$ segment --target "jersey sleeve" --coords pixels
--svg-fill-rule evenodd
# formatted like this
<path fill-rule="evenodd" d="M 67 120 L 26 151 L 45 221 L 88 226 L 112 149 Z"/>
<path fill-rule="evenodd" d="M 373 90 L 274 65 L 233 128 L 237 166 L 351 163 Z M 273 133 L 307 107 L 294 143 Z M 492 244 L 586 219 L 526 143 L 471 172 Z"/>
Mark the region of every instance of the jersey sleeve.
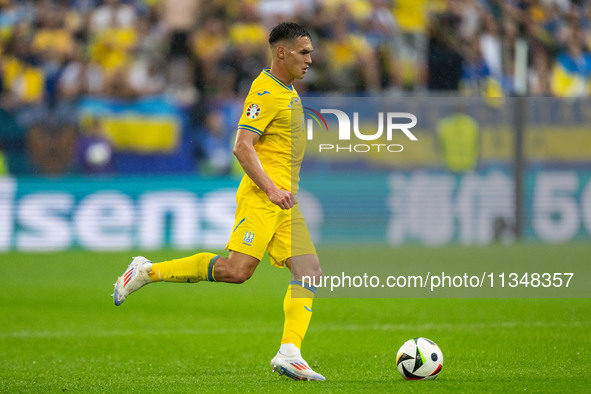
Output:
<path fill-rule="evenodd" d="M 243 111 L 238 125 L 238 129 L 248 130 L 261 136 L 269 124 L 276 116 L 279 111 L 279 108 L 277 104 L 277 98 L 269 91 L 262 89 L 257 89 L 253 87 L 246 98 Z"/>

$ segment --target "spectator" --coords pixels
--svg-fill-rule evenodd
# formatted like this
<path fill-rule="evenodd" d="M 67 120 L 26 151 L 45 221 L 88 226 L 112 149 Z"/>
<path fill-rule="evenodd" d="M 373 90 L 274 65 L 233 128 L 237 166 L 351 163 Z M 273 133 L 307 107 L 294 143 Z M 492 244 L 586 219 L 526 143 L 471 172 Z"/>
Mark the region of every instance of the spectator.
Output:
<path fill-rule="evenodd" d="M 203 82 L 206 93 L 216 96 L 221 87 L 219 82 L 227 77 L 225 68 L 220 68 L 220 65 L 225 57 L 229 56 L 230 44 L 228 36 L 227 26 L 223 19 L 216 17 L 206 18 L 201 27 L 195 30 L 192 39 L 192 50 L 195 57 L 201 66 Z"/>
<path fill-rule="evenodd" d="M 269 55 L 267 47 L 267 33 L 264 27 L 260 23 L 255 7 L 247 3 L 241 3 L 239 16 L 237 22 L 232 24 L 228 32 L 230 47 L 231 49 L 226 57 L 221 61 L 225 71 L 231 73 L 234 79 L 234 92 L 239 95 L 244 95 L 249 91 L 253 75 L 257 75 L 267 62 L 265 61 Z"/>
<path fill-rule="evenodd" d="M 482 55 L 480 42 L 476 36 L 469 41 L 465 43 L 463 51 L 464 55 L 462 70 L 461 90 L 465 95 L 491 97 L 503 97 L 499 81 L 492 77 L 490 70 Z"/>
<path fill-rule="evenodd" d="M 552 84 L 552 91 L 556 96 L 567 97 L 574 97 L 587 96 L 590 94 L 589 85 L 591 78 L 591 54 L 586 48 L 581 30 L 577 28 L 573 28 L 565 50 L 559 54 L 554 65 Z"/>
<path fill-rule="evenodd" d="M 386 6 L 386 0 L 371 0 L 371 11 L 363 23 L 363 31 L 366 39 L 373 51 L 375 55 L 380 77 L 378 84 L 383 88 L 394 85 L 397 81 L 397 69 L 395 59 L 400 47 L 398 41 L 400 33 L 396 22 L 391 12 Z"/>
<path fill-rule="evenodd" d="M 124 3 L 120 0 L 104 0 L 102 5 L 98 7 L 91 13 L 90 22 L 90 33 L 98 33 L 104 30 L 112 28 L 128 29 L 134 25 L 137 16 L 135 10 L 131 5 Z"/>
<path fill-rule="evenodd" d="M 137 97 L 150 96 L 163 93 L 166 87 L 166 77 L 164 73 L 164 62 L 158 59 L 142 58 L 137 58 L 129 69 L 127 84 L 129 86 L 131 97 Z"/>
<path fill-rule="evenodd" d="M 167 82 L 166 77 L 167 70 L 166 63 L 164 59 L 164 53 L 166 46 L 166 37 L 163 25 L 153 19 L 154 15 L 149 13 L 139 18 L 136 25 L 136 31 L 138 39 L 133 50 L 133 56 L 130 60 L 129 68 L 127 70 L 127 79 L 126 83 L 130 91 L 131 97 L 139 97 L 156 95 L 161 94 L 165 91 Z"/>
<path fill-rule="evenodd" d="M 462 11 L 460 0 L 448 0 L 448 7 L 446 11 L 433 15 L 431 19 L 429 35 L 428 60 L 428 89 L 434 91 L 457 91 L 458 89 L 462 71 L 462 54 L 461 56 L 462 44 L 461 37 L 458 36 L 462 22 Z"/>
<path fill-rule="evenodd" d="M 259 0 L 257 10 L 260 16 L 262 23 L 267 29 L 271 28 L 281 21 L 298 19 L 298 20 L 306 22 L 312 20 L 317 1 L 313 0 Z"/>
<path fill-rule="evenodd" d="M 502 40 L 500 34 L 500 28 L 498 22 L 491 13 L 484 13 L 481 33 L 479 37 L 480 50 L 484 61 L 492 77 L 498 80 L 502 80 L 503 71 L 502 62 Z"/>
<path fill-rule="evenodd" d="M 429 8 L 431 4 L 430 0 L 397 0 L 392 2 L 394 4 L 392 11 L 400 30 L 400 35 L 396 37 L 395 44 L 397 48 L 396 61 L 393 72 L 393 77 L 397 80 L 399 85 L 403 86 L 407 90 L 411 90 L 417 87 L 420 89 L 426 87 L 427 79 L 427 69 L 426 60 L 428 49 L 427 29 Z"/>
<path fill-rule="evenodd" d="M 166 28 L 163 22 L 159 19 L 155 9 L 149 9 L 147 13 L 139 17 L 135 25 L 136 33 L 138 38 L 133 50 L 134 57 L 147 58 L 153 58 L 164 59 L 168 44 L 167 41 Z"/>
<path fill-rule="evenodd" d="M 34 34 L 31 45 L 32 53 L 37 55 L 41 58 L 43 62 L 63 63 L 68 57 L 72 56 L 75 49 L 75 43 L 70 31 L 64 27 L 65 14 L 65 10 L 57 6 L 49 6 L 40 13 L 39 27 Z"/>
<path fill-rule="evenodd" d="M 103 70 L 105 85 L 105 92 L 116 97 L 129 98 L 129 93 L 126 83 L 128 69 L 132 61 L 132 49 L 136 46 L 138 39 L 135 23 L 137 17 L 135 9 L 131 5 L 123 3 L 119 0 L 105 0 L 104 4 L 91 13 L 90 22 L 89 52 L 92 60 L 100 65 Z"/>
<path fill-rule="evenodd" d="M 162 0 L 162 18 L 165 29 L 169 34 L 169 50 L 168 55 L 172 58 L 180 57 L 185 59 L 189 52 L 189 45 L 190 35 L 192 31 L 196 26 L 197 18 L 199 14 L 199 0 Z"/>
<path fill-rule="evenodd" d="M 377 91 L 379 85 L 377 64 L 375 54 L 372 48 L 362 35 L 351 32 L 350 26 L 354 23 L 351 18 L 351 13 L 347 6 L 343 4 L 338 10 L 335 19 L 331 25 L 331 36 L 323 49 L 326 53 L 326 57 L 329 61 L 328 66 L 328 75 L 325 76 L 333 89 L 338 86 L 341 91 L 353 92 L 364 88 L 369 91 Z"/>
<path fill-rule="evenodd" d="M 2 63 L 3 67 L 2 72 L 5 99 L 9 102 L 11 106 L 30 106 L 42 103 L 44 97 L 45 75 L 42 66 L 41 59 L 33 54 L 31 50 L 30 45 L 24 25 L 19 25 L 15 29 L 6 45 L 6 49 Z"/>
<path fill-rule="evenodd" d="M 65 101 L 75 101 L 80 98 L 87 95 L 100 95 L 104 90 L 104 76 L 102 68 L 81 52 L 77 52 L 72 60 L 67 63 L 63 69 L 58 81 L 58 85 L 59 97 Z"/>

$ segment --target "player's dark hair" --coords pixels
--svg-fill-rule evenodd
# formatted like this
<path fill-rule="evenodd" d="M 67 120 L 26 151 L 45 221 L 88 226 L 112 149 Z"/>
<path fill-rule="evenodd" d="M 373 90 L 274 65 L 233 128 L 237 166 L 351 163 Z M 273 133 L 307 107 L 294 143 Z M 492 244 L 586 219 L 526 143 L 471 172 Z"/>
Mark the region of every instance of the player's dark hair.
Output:
<path fill-rule="evenodd" d="M 272 46 L 278 42 L 282 40 L 290 40 L 295 39 L 301 37 L 306 37 L 311 38 L 310 33 L 303 27 L 296 23 L 290 22 L 283 22 L 274 27 L 271 32 L 269 38 L 269 44 Z"/>

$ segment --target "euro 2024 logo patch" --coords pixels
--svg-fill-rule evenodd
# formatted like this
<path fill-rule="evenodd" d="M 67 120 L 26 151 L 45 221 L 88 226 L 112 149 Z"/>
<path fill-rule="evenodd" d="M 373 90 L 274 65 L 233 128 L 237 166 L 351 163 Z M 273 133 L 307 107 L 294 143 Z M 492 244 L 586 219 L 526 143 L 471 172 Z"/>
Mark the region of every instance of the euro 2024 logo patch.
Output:
<path fill-rule="evenodd" d="M 246 112 L 246 116 L 250 119 L 254 119 L 258 117 L 261 111 L 261 109 L 259 105 L 253 103 L 248 106 Z"/>

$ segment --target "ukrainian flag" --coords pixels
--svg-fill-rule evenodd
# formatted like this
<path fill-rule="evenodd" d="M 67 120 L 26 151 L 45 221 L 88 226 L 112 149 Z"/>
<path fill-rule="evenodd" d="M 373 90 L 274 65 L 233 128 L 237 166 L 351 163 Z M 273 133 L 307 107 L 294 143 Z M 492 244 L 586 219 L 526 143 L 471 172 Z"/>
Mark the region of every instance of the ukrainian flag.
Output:
<path fill-rule="evenodd" d="M 162 97 L 156 97 L 130 102 L 119 102 L 112 100 L 93 98 L 88 98 L 82 101 L 79 108 L 82 121 L 95 118 L 99 120 L 103 134 L 111 143 L 115 149 L 143 154 L 169 154 L 176 150 L 180 142 L 183 125 L 183 120 L 179 108 L 173 103 Z"/>
<path fill-rule="evenodd" d="M 558 57 L 554 66 L 552 75 L 551 86 L 553 94 L 558 97 L 574 97 L 587 96 L 591 93 L 589 84 L 589 80 L 591 75 L 591 54 L 582 54 L 579 58 L 575 59 L 567 53 L 561 53 Z"/>

